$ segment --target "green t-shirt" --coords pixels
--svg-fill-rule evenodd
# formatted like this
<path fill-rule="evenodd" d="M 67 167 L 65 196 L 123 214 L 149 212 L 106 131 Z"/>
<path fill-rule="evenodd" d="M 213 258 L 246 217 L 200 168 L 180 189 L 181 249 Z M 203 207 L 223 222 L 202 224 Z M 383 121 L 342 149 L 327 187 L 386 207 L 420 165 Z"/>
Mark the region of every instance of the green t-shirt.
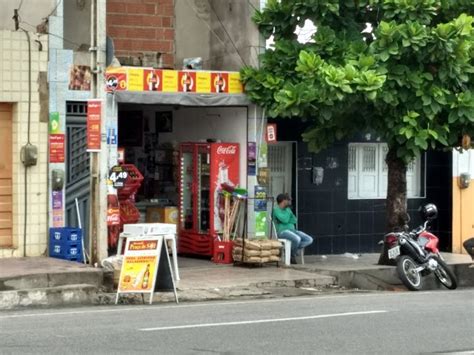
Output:
<path fill-rule="evenodd" d="M 273 212 L 273 220 L 275 224 L 276 228 L 278 234 L 286 230 L 295 230 L 295 225 L 297 222 L 297 218 L 289 207 L 283 209 L 278 206 L 275 206 Z"/>

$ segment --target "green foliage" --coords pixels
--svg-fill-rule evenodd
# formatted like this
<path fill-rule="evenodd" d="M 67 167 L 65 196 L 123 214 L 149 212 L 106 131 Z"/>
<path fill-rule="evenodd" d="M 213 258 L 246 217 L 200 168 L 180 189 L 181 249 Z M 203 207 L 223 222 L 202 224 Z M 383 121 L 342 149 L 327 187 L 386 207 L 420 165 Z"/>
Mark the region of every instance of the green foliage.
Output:
<path fill-rule="evenodd" d="M 264 37 L 274 36 L 275 45 L 261 56 L 261 68 L 243 68 L 242 75 L 246 90 L 251 100 L 266 108 L 270 116 L 284 118 L 298 117 L 310 121 L 310 127 L 303 137 L 313 151 L 325 148 L 335 141 L 348 137 L 356 131 L 370 129 L 380 135 L 399 156 L 408 162 L 418 153 L 429 148 L 455 147 L 461 134 L 474 134 L 474 24 L 474 2 L 470 0 L 269 0 L 264 11 L 255 13 L 254 19 Z M 296 26 L 302 26 L 308 18 L 318 27 L 312 42 L 302 44 L 297 42 L 295 33 Z M 373 30 L 366 29 L 368 22 Z"/>

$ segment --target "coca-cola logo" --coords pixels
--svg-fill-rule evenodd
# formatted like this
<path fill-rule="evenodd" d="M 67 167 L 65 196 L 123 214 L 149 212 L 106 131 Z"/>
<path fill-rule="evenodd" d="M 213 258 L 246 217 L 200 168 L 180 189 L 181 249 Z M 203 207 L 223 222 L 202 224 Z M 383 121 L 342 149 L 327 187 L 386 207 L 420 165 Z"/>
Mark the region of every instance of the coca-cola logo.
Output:
<path fill-rule="evenodd" d="M 228 146 L 219 146 L 217 149 L 217 154 L 220 155 L 231 155 L 236 153 L 237 147 L 238 146 L 232 145 Z"/>

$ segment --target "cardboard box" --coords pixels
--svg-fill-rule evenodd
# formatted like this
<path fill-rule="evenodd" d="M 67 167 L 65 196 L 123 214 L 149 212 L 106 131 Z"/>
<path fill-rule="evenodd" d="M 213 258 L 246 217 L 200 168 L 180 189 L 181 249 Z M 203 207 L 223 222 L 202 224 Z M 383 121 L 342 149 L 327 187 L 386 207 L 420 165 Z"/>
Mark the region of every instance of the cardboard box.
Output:
<path fill-rule="evenodd" d="M 178 224 L 178 207 L 147 207 L 146 220 L 147 223 L 163 223 Z"/>

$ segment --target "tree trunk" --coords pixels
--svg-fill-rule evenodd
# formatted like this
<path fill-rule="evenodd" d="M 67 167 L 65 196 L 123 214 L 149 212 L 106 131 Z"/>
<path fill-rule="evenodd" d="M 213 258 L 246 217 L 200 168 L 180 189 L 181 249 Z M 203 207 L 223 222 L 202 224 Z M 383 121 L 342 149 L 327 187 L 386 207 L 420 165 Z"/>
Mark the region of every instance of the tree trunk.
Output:
<path fill-rule="evenodd" d="M 406 175 L 407 167 L 405 162 L 397 156 L 397 151 L 396 147 L 390 147 L 386 158 L 386 162 L 388 167 L 388 181 L 386 207 L 387 217 L 387 232 L 403 229 L 408 222 L 407 209 L 407 186 Z M 384 243 L 379 260 L 379 264 L 384 265 L 394 265 L 394 261 L 389 259 L 387 254 L 388 246 Z"/>

